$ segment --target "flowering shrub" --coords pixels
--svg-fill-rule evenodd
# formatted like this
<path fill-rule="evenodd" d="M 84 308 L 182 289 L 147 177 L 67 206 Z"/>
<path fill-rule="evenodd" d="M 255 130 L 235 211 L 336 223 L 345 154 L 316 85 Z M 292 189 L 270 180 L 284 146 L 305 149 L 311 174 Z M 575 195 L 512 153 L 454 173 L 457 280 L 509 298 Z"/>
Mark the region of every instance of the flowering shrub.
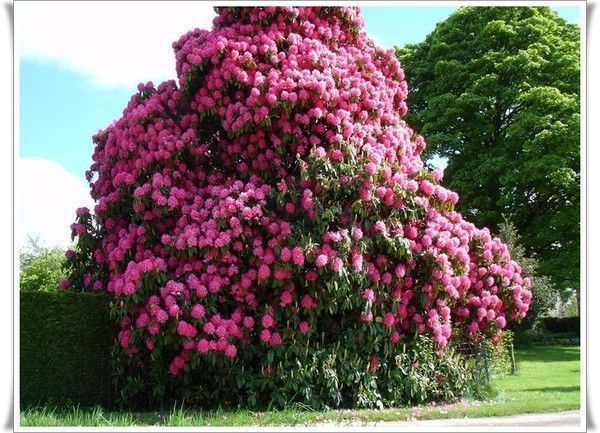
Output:
<path fill-rule="evenodd" d="M 71 274 L 60 286 L 110 292 L 113 313 L 118 319 L 122 373 L 129 377 L 130 390 L 150 380 L 157 398 L 169 390 L 185 389 L 198 399 L 214 399 L 217 380 L 235 380 L 250 404 L 257 403 L 257 392 L 283 406 L 285 397 L 275 397 L 275 373 L 297 369 L 297 377 L 285 379 L 298 389 L 288 397 L 308 401 L 319 395 L 330 405 L 367 405 L 391 401 L 381 386 L 390 369 L 401 346 L 419 334 L 430 337 L 441 352 L 452 339 L 497 340 L 509 320 L 525 317 L 530 300 L 529 283 L 501 241 L 464 220 L 453 208 L 459 196 L 441 186 L 442 172 L 426 170 L 420 157 L 426 143 L 405 124 L 407 85 L 393 51 L 379 49 L 362 30 L 362 20 L 356 8 L 306 7 L 261 7 L 253 8 L 218 8 L 212 31 L 194 29 L 174 44 L 178 82 L 140 84 L 121 118 L 94 136 L 93 164 L 87 175 L 96 204 L 93 213 L 80 208 L 72 228 L 78 250 L 68 252 Z M 321 375 L 323 362 L 333 369 L 322 393 L 309 395 L 299 389 Z M 330 397 L 339 387 L 351 394 Z M 370 391 L 356 399 L 356 387 Z"/>

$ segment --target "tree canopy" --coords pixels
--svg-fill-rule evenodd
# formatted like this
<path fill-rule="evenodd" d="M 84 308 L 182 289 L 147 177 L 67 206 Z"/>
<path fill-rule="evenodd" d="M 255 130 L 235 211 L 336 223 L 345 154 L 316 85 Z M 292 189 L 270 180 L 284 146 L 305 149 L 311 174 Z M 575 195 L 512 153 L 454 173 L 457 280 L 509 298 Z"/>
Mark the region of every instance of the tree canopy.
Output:
<path fill-rule="evenodd" d="M 474 222 L 489 227 L 496 233 L 505 216 L 515 224 L 528 254 L 535 253 L 540 261 L 540 273 L 549 275 L 560 288 L 579 289 L 580 183 L 580 38 L 578 26 L 568 23 L 547 7 L 463 7 L 443 22 L 421 43 L 397 49 L 397 55 L 406 73 L 409 89 L 407 122 L 428 139 L 427 158 L 437 155 L 448 159 L 445 175 L 446 184 L 462 196 L 456 208 Z"/>

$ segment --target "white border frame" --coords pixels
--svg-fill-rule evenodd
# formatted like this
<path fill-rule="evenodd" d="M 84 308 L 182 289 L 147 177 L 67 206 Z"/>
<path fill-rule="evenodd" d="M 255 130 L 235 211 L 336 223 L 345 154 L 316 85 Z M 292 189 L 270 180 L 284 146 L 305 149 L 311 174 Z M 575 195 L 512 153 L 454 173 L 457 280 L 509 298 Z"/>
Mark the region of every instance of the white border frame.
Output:
<path fill-rule="evenodd" d="M 581 72 L 580 78 L 581 124 L 581 230 L 580 234 L 581 248 L 581 329 L 580 426 L 575 428 L 571 427 L 552 427 L 553 431 L 586 431 L 587 422 L 587 354 L 587 276 L 586 272 L 587 256 L 587 109 L 587 83 L 586 79 L 587 65 L 587 19 L 586 2 L 582 0 L 558 1 L 444 1 L 440 0 L 422 1 L 342 1 L 333 1 L 317 1 L 277 2 L 278 5 L 287 4 L 296 4 L 304 6 L 330 5 L 420 7 L 457 6 L 579 6 L 580 12 L 581 43 L 580 48 Z M 21 427 L 19 411 L 19 340 L 20 324 L 18 283 L 19 277 L 19 263 L 14 241 L 14 221 L 17 221 L 19 164 L 19 76 L 19 39 L 18 0 L 14 4 L 13 86 L 14 98 L 13 111 L 14 115 L 12 128 L 14 137 L 13 160 L 13 253 L 13 298 L 14 302 L 13 339 L 13 427 L 15 431 L 72 432 L 78 431 L 87 432 L 109 431 L 122 432 L 132 432 L 145 431 L 152 432 L 165 431 L 169 432 L 188 431 L 371 431 L 394 431 L 394 427 L 345 427 L 333 428 L 329 425 L 325 427 L 264 427 L 252 426 L 240 428 L 230 427 L 221 428 L 217 427 L 95 427 Z M 419 428 L 415 425 L 411 430 L 420 431 L 431 431 L 466 432 L 477 431 L 488 432 L 507 431 L 506 427 L 490 428 L 473 427 Z M 236 1 L 235 6 L 250 6 L 270 4 L 275 2 L 261 1 Z M 548 431 L 548 428 L 536 427 L 523 427 L 510 430 L 528 432 Z M 233 0 L 228 2 L 220 1 L 210 1 L 214 6 L 225 6 L 233 4 Z M 156 2 L 171 3 L 163 0 Z"/>

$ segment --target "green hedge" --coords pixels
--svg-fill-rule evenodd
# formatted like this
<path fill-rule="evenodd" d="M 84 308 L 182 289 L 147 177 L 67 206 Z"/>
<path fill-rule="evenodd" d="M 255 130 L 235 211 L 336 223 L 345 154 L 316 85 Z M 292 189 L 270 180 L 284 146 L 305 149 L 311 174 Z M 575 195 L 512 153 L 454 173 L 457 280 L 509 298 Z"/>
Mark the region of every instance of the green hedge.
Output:
<path fill-rule="evenodd" d="M 546 317 L 541 319 L 541 321 L 543 328 L 550 332 L 555 333 L 572 333 L 579 337 L 580 335 L 580 319 L 579 315 L 574 317 L 565 317 L 561 318 L 557 317 Z"/>
<path fill-rule="evenodd" d="M 109 405 L 111 400 L 111 380 L 109 370 L 110 358 L 114 340 L 114 326 L 109 317 L 108 298 L 103 295 L 88 293 L 20 292 L 20 399 L 21 407 L 40 404 L 89 406 L 98 404 Z"/>

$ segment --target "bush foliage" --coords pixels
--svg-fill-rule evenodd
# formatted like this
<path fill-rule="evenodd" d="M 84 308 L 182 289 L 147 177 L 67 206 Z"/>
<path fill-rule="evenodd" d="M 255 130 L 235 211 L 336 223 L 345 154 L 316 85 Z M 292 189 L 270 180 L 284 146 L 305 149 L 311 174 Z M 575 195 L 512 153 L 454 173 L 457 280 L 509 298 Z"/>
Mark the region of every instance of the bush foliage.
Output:
<path fill-rule="evenodd" d="M 420 156 L 426 143 L 404 123 L 407 88 L 403 72 L 392 51 L 376 47 L 362 30 L 362 18 L 356 8 L 308 7 L 218 8 L 212 31 L 193 30 L 174 43 L 178 82 L 140 84 L 120 119 L 93 137 L 96 145 L 88 178 L 96 205 L 93 213 L 80 208 L 72 228 L 78 246 L 69 255 L 70 276 L 60 286 L 108 292 L 113 299 L 111 312 L 119 322 L 119 375 L 126 378 L 121 397 L 130 402 L 147 395 L 158 401 L 176 395 L 199 401 L 282 405 L 296 400 L 314 406 L 378 406 L 424 398 L 437 399 L 460 393 L 465 382 L 447 346 L 453 341 L 496 341 L 509 321 L 525 317 L 530 301 L 529 283 L 501 240 L 465 221 L 453 208 L 459 196 L 441 185 L 442 172 L 426 170 Z M 410 365 L 415 356 L 421 369 Z"/>

